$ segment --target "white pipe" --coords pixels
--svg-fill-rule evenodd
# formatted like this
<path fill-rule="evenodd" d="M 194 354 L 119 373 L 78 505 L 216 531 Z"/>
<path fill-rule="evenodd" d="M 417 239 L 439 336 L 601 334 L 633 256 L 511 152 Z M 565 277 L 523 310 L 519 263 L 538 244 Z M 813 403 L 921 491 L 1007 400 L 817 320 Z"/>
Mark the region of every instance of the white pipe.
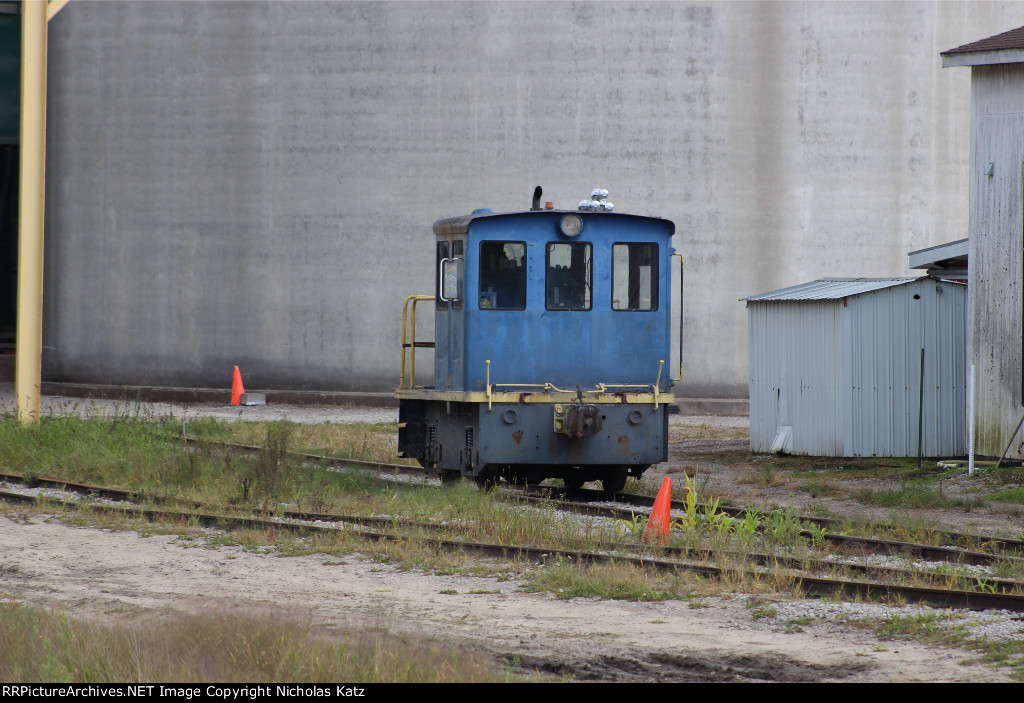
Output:
<path fill-rule="evenodd" d="M 969 395 L 969 454 L 968 471 L 969 475 L 973 473 L 975 460 L 974 458 L 975 444 L 975 384 L 976 380 L 975 365 L 971 364 L 971 369 Z"/>

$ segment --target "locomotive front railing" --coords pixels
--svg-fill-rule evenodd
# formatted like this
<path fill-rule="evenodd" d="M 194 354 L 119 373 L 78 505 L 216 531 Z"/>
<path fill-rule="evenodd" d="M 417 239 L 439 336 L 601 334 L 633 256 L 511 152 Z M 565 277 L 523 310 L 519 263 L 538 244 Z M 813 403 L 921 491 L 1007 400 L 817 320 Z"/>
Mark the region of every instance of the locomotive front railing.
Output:
<path fill-rule="evenodd" d="M 435 342 L 416 342 L 416 304 L 421 301 L 433 301 L 435 296 L 425 295 L 411 295 L 405 299 L 403 310 L 400 381 L 399 388 L 411 388 L 415 386 L 415 348 L 435 348 Z M 411 349 L 410 355 L 410 378 L 409 385 L 405 386 L 406 348 Z M 411 340 L 407 343 L 407 331 L 409 327 L 409 307 L 412 302 L 411 325 Z"/>
<path fill-rule="evenodd" d="M 552 391 L 566 393 L 575 393 L 579 389 L 566 389 L 560 388 L 549 382 L 538 384 L 508 383 L 500 383 L 492 384 L 490 378 L 491 361 L 486 359 L 486 395 L 488 403 L 488 410 L 492 409 L 493 394 L 495 388 L 539 388 L 545 391 Z M 654 409 L 658 407 L 660 400 L 659 391 L 660 379 L 665 361 L 659 359 L 659 368 L 655 384 L 630 384 L 608 383 L 597 383 L 593 389 L 603 393 L 613 388 L 622 389 L 642 389 L 651 391 L 654 398 Z"/>

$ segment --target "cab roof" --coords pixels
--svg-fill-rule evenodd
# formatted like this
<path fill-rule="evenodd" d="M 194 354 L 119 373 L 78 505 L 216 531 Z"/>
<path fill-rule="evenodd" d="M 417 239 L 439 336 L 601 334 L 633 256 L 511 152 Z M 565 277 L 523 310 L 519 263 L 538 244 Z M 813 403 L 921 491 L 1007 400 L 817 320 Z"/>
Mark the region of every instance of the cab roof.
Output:
<path fill-rule="evenodd" d="M 476 220 L 514 216 L 545 216 L 549 217 L 553 215 L 577 214 L 585 217 L 618 218 L 636 219 L 664 223 L 668 225 L 670 235 L 675 233 L 675 225 L 673 221 L 662 218 L 613 212 L 592 212 L 573 210 L 553 210 L 543 209 L 500 213 L 490 212 L 478 212 L 468 215 L 438 219 L 433 226 L 433 231 L 436 236 L 452 236 L 465 235 L 471 223 Z"/>

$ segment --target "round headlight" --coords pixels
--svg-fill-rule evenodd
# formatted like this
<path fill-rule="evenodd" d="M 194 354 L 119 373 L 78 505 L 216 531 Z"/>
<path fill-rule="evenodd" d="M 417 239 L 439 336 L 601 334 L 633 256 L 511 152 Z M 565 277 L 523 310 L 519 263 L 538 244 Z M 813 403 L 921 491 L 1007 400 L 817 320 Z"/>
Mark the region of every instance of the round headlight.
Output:
<path fill-rule="evenodd" d="M 582 218 L 578 215 L 570 213 L 563 216 L 559 222 L 559 228 L 562 234 L 567 237 L 576 237 L 580 234 L 583 225 Z"/>

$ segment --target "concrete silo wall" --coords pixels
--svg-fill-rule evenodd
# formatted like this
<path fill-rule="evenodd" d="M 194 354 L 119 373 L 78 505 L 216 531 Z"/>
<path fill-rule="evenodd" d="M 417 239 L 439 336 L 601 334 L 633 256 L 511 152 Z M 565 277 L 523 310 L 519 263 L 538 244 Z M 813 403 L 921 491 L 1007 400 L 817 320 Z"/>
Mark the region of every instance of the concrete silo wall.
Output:
<path fill-rule="evenodd" d="M 740 297 L 825 275 L 898 275 L 906 272 L 906 251 L 965 236 L 968 210 L 969 74 L 940 68 L 939 51 L 1019 25 L 1019 5 L 972 3 L 524 3 L 90 2 L 74 0 L 50 23 L 44 379 L 125 384 L 227 386 L 232 364 L 241 365 L 249 387 L 381 391 L 397 383 L 402 298 L 432 291 L 432 221 L 485 206 L 501 211 L 526 207 L 535 184 L 559 207 L 571 207 L 600 185 L 620 210 L 676 220 L 676 248 L 686 254 L 685 395 L 744 396 L 747 388 L 746 319 Z"/>

